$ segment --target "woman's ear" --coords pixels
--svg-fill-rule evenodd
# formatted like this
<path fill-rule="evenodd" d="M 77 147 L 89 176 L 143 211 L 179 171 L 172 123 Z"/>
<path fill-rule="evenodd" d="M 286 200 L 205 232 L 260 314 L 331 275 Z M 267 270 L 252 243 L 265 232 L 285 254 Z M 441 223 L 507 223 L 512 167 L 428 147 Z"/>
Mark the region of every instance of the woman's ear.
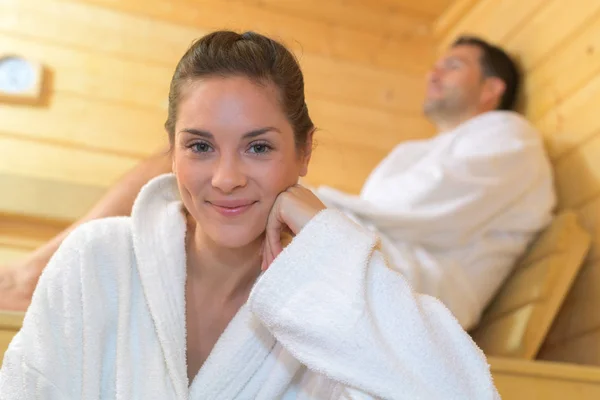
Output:
<path fill-rule="evenodd" d="M 299 175 L 302 177 L 306 176 L 308 172 L 308 166 L 310 162 L 311 157 L 313 148 L 313 138 L 315 130 L 316 129 L 312 129 L 307 135 L 306 142 L 301 150 L 302 151 L 301 158 L 300 163 L 301 161 L 300 171 Z"/>

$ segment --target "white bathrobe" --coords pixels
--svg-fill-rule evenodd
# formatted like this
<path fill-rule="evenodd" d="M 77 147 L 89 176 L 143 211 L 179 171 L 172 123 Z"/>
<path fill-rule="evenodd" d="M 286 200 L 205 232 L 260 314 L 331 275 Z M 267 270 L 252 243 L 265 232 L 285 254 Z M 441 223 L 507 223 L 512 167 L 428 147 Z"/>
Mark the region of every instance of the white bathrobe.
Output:
<path fill-rule="evenodd" d="M 163 175 L 145 186 L 136 200 L 131 218 L 113 218 L 90 222 L 75 230 L 64 242 L 42 274 L 21 329 L 8 348 L 0 374 L 0 396 L 3 400 L 24 399 L 121 399 L 204 399 L 432 399 L 498 399 L 486 360 L 449 311 L 437 299 L 413 292 L 403 276 L 386 265 L 372 232 L 358 225 L 337 210 L 324 210 L 312 219 L 255 284 L 248 300 L 231 321 L 193 381 L 189 385 L 186 364 L 185 287 L 186 269 L 184 240 L 186 227 L 173 175 Z"/>
<path fill-rule="evenodd" d="M 492 111 L 474 118 L 454 129 L 427 140 L 406 142 L 397 146 L 370 175 L 359 196 L 352 196 L 327 187 L 316 188 L 315 192 L 326 205 L 342 210 L 362 225 L 368 227 L 382 239 L 382 248 L 392 267 L 403 274 L 415 291 L 433 296 L 441 300 L 454 314 L 464 328 L 469 329 L 477 323 L 482 312 L 535 235 L 551 221 L 555 200 L 552 172 L 540 135 L 526 120 L 516 113 L 505 111 Z"/>

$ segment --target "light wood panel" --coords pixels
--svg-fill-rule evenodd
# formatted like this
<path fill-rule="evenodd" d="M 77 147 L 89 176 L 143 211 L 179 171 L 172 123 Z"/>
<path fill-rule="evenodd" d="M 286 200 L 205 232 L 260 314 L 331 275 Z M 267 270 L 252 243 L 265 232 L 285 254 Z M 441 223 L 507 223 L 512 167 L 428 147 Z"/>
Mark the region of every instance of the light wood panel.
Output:
<path fill-rule="evenodd" d="M 582 223 L 593 236 L 591 249 L 581 274 L 576 280 L 550 333 L 552 351 L 545 349 L 545 357 L 564 361 L 600 364 L 600 344 L 595 335 L 600 329 L 597 310 L 600 305 L 600 297 L 597 287 L 600 281 L 599 244 L 600 172 L 600 121 L 597 117 L 597 110 L 600 105 L 600 59 L 598 55 L 600 31 L 600 3 L 593 0 L 580 0 L 575 3 L 556 0 L 540 2 L 523 2 L 513 8 L 515 16 L 503 14 L 504 3 L 498 0 L 483 0 L 457 21 L 442 39 L 442 43 L 451 40 L 452 32 L 464 31 L 475 32 L 490 40 L 499 44 L 518 57 L 526 72 L 524 89 L 526 100 L 525 114 L 540 130 L 545 137 L 549 153 L 553 160 L 560 208 L 575 208 L 582 219 Z"/>
<path fill-rule="evenodd" d="M 441 38 L 438 48 L 444 49 L 458 36 L 464 33 L 484 36 L 494 41 L 500 41 L 506 38 L 515 31 L 515 28 L 521 25 L 547 1 L 545 0 L 530 0 L 526 1 L 518 0 L 479 0 L 454 26 L 448 30 L 445 36 Z"/>
<path fill-rule="evenodd" d="M 299 17 L 307 20 L 318 21 L 365 31 L 387 33 L 393 35 L 406 35 L 411 36 L 424 34 L 428 32 L 431 19 L 431 15 L 422 15 L 416 13 L 406 14 L 407 8 L 400 5 L 395 6 L 391 4 L 386 7 L 378 7 L 377 2 L 367 2 L 360 0 L 331 0 L 327 1 L 315 0 L 233 0 L 229 2 L 236 5 L 240 4 L 255 9 L 281 13 Z M 428 11 L 435 13 L 437 8 L 443 8 L 445 3 L 450 0 L 432 0 L 438 4 Z M 194 5 L 205 8 L 211 6 L 215 1 L 193 1 Z M 175 7 L 185 1 L 175 0 Z"/>
<path fill-rule="evenodd" d="M 1 221 L 0 238 L 5 244 L 14 245 L 25 247 L 37 246 L 56 234 L 73 221 L 83 215 L 99 200 L 106 190 L 106 186 L 99 186 L 97 181 L 90 184 L 73 183 L 60 180 L 5 173 L 0 173 L 0 186 L 5 190 L 0 198 Z M 96 167 L 103 168 L 101 163 Z"/>
<path fill-rule="evenodd" d="M 600 126 L 597 121 L 597 106 L 600 102 L 600 74 L 587 81 L 585 86 L 572 95 L 559 102 L 542 118 L 535 123 L 545 136 L 547 147 L 550 157 L 556 160 L 577 149 L 581 144 L 589 141 L 600 132 Z"/>
<path fill-rule="evenodd" d="M 152 43 L 147 34 L 153 25 L 155 33 L 163 30 L 193 31 L 197 32 L 199 26 L 206 31 L 217 29 L 254 30 L 262 32 L 284 41 L 292 48 L 300 52 L 312 53 L 395 70 L 410 71 L 419 74 L 423 73 L 429 64 L 433 49 L 432 42 L 428 35 L 404 35 L 400 37 L 350 29 L 340 26 L 255 8 L 240 2 L 232 5 L 218 1 L 204 2 L 208 6 L 202 7 L 195 3 L 180 1 L 174 4 L 169 0 L 82 0 L 82 2 L 102 6 L 107 8 L 90 7 L 83 4 L 67 3 L 60 6 L 71 15 L 84 18 L 92 31 L 97 29 L 99 25 L 96 19 L 118 28 L 113 35 L 127 31 L 127 42 L 131 44 L 124 50 L 120 45 L 110 44 L 123 54 L 136 53 Z M 21 18 L 31 22 L 36 15 L 53 15 L 50 7 L 38 4 L 38 0 L 5 0 L 9 2 L 18 3 L 24 14 L 32 14 Z M 133 19 L 147 21 L 148 29 L 140 32 L 130 32 L 125 23 L 119 23 L 115 15 L 119 16 L 120 20 Z M 178 56 L 182 53 L 182 43 L 175 43 L 171 50 Z M 72 29 L 86 30 L 77 23 Z M 85 17 L 91 13 L 96 17 L 92 20 Z M 53 32 L 40 34 L 51 38 Z M 190 38 L 199 36 L 196 34 L 183 36 Z M 137 36 L 141 39 L 139 43 L 133 39 Z M 404 54 L 410 54 L 410 57 L 400 57 Z M 155 34 L 153 39 L 161 39 Z M 187 39 L 185 47 L 191 42 Z"/>
<path fill-rule="evenodd" d="M 139 158 L 129 157 L 84 150 L 73 147 L 68 147 L 36 141 L 29 141 L 0 135 L 0 174 L 38 178 L 44 180 L 70 183 L 89 186 L 106 187 L 112 184 L 126 171 L 130 169 L 139 162 Z M 1 196 L 10 196 L 8 191 Z"/>
<path fill-rule="evenodd" d="M 580 218 L 586 230 L 592 235 L 593 239 L 592 245 L 587 259 L 591 262 L 600 260 L 600 196 L 597 196 L 596 198 L 582 206 L 579 210 Z"/>
<path fill-rule="evenodd" d="M 421 1 L 407 0 L 371 0 L 369 2 L 372 7 L 383 8 L 384 10 L 397 11 L 411 15 L 420 14 L 429 16 L 432 18 L 436 18 L 452 5 L 455 0 L 425 0 Z M 362 0 L 354 0 L 357 1 L 364 1 Z"/>
<path fill-rule="evenodd" d="M 432 30 L 435 37 L 441 39 L 448 35 L 448 31 L 453 28 L 462 18 L 466 14 L 480 1 L 477 0 L 453 0 L 442 14 L 434 21 Z"/>
<path fill-rule="evenodd" d="M 485 353 L 489 355 L 530 359 L 535 357 L 575 278 L 584 260 L 589 247 L 590 237 L 580 226 L 576 212 L 562 212 L 530 247 L 525 257 L 518 264 L 484 313 L 479 324 L 472 333 L 473 338 Z"/>
<path fill-rule="evenodd" d="M 96 96 L 111 101 L 134 103 L 152 107 L 165 108 L 169 84 L 175 63 L 183 53 L 183 49 L 176 56 L 171 50 L 172 42 L 178 38 L 186 43 L 204 33 L 200 31 L 193 32 L 164 32 L 160 39 L 153 41 L 154 48 L 151 63 L 142 56 L 135 59 L 125 59 L 118 54 L 101 52 L 95 48 L 98 37 L 103 37 L 101 46 L 105 46 L 111 35 L 115 41 L 122 39 L 108 27 L 96 34 L 91 31 L 79 32 L 70 28 L 63 34 L 67 36 L 76 35 L 77 42 L 69 38 L 68 48 L 62 43 L 45 43 L 34 37 L 35 30 L 30 31 L 28 39 L 13 33 L 0 36 L 0 47 L 3 53 L 27 54 L 45 64 L 53 71 L 55 90 L 66 90 Z M 412 114 L 420 112 L 424 80 L 422 76 L 416 77 L 399 72 L 393 72 L 310 54 L 303 54 L 299 58 L 306 77 L 306 90 L 308 97 L 358 105 L 364 107 L 389 110 L 395 113 Z M 135 31 L 143 28 L 136 19 L 122 21 L 126 26 Z M 46 18 L 40 27 L 36 25 L 35 29 L 46 29 L 50 19 Z M 0 30 L 7 26 L 0 23 Z M 414 97 L 405 95 L 414 92 Z M 142 50 L 143 55 L 150 50 Z"/>
<path fill-rule="evenodd" d="M 553 347 L 549 347 L 543 350 L 540 355 L 541 359 L 552 361 L 559 361 L 596 366 L 600 365 L 600 346 L 597 345 L 600 343 L 600 330 L 596 329 L 577 336 L 572 337 Z M 597 312 L 597 308 L 593 311 Z"/>
<path fill-rule="evenodd" d="M 7 246 L 0 244 L 0 269 L 5 268 L 12 263 L 17 261 L 25 257 L 32 249 L 27 248 L 27 249 L 16 247 Z"/>
<path fill-rule="evenodd" d="M 13 247 L 33 249 L 47 241 L 57 234 L 63 229 L 67 227 L 66 223 L 62 223 L 58 221 L 42 220 L 31 218 L 25 218 L 2 214 L 0 217 L 0 244 L 7 246 Z M 7 183 L 5 180 L 1 183 Z"/>
<path fill-rule="evenodd" d="M 532 99 L 528 102 L 527 113 L 532 119 L 536 120 L 552 109 L 556 104 L 561 102 L 575 91 L 587 85 L 591 79 L 600 73 L 600 13 L 596 13 L 594 18 L 588 21 L 583 30 L 570 40 L 566 46 L 560 46 L 552 57 L 541 63 L 528 74 L 526 88 L 528 97 Z M 600 9 L 600 7 L 596 5 L 596 9 Z"/>
<path fill-rule="evenodd" d="M 564 46 L 569 44 L 572 35 L 576 35 L 579 30 L 584 29 L 590 25 L 600 9 L 600 2 L 593 0 L 579 0 L 572 2 L 561 0 L 550 0 L 518 28 L 511 37 L 502 42 L 506 47 L 516 54 L 521 55 L 520 59 L 521 65 L 526 71 L 530 71 L 546 59 L 550 57 L 555 58 L 554 49 Z"/>
<path fill-rule="evenodd" d="M 576 399 L 585 400 L 598 398 L 600 394 L 600 369 L 596 368 L 547 362 L 509 359 L 495 357 L 490 357 L 488 361 L 490 365 L 494 382 L 503 400 L 553 400 Z"/>
<path fill-rule="evenodd" d="M 546 343 L 547 351 L 554 346 L 559 345 L 569 338 L 583 335 L 600 329 L 600 313 L 597 312 L 597 303 L 586 300 L 597 297 L 597 293 L 600 293 L 600 260 L 598 260 L 587 264 L 585 268 L 581 271 L 572 289 L 571 295 L 565 302 L 561 311 L 556 320 L 555 327 L 548 337 Z M 589 316 L 586 318 L 580 318 L 580 313 Z"/>
<path fill-rule="evenodd" d="M 562 208 L 571 208 L 580 206 L 596 197 L 600 192 L 600 135 L 595 135 L 592 139 L 567 156 L 559 160 L 555 165 L 555 176 L 559 205 Z"/>

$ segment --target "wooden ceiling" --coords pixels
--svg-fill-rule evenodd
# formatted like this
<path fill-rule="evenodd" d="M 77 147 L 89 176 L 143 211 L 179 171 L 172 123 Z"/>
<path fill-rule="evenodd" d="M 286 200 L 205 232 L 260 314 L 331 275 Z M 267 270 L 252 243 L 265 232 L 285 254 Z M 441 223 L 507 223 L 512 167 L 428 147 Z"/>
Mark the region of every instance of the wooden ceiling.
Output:
<path fill-rule="evenodd" d="M 376 7 L 395 12 L 401 13 L 408 16 L 413 16 L 417 18 L 424 18 L 432 21 L 438 18 L 455 0 L 368 0 L 363 3 L 368 3 L 371 7 Z"/>
<path fill-rule="evenodd" d="M 383 34 L 397 36 L 407 35 L 412 36 L 430 33 L 432 25 L 455 0 L 228 0 L 231 5 L 241 5 L 245 7 L 266 9 L 272 12 L 296 16 L 327 23 L 332 25 Z M 202 4 L 207 0 L 176 0 L 174 4 L 180 2 Z"/>

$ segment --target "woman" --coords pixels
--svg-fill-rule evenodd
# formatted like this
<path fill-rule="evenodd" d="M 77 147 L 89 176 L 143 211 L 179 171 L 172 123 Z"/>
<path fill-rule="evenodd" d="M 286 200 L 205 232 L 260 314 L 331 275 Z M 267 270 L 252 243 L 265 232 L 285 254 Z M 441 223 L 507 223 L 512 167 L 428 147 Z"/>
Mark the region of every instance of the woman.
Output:
<path fill-rule="evenodd" d="M 452 316 L 436 299 L 413 293 L 403 277 L 387 267 L 373 235 L 336 211 L 326 209 L 316 196 L 296 183 L 307 171 L 314 129 L 305 104 L 302 74 L 293 56 L 279 43 L 255 33 L 214 32 L 194 43 L 178 64 L 171 83 L 168 120 L 165 125 L 171 142 L 173 174 L 152 179 L 140 192 L 130 218 L 103 219 L 83 225 L 70 234 L 42 274 L 22 327 L 7 351 L 0 375 L 2 399 L 108 399 L 332 399 L 342 398 L 447 399 L 498 399 L 485 358 Z M 289 230 L 295 237 L 282 252 L 281 236 Z"/>

